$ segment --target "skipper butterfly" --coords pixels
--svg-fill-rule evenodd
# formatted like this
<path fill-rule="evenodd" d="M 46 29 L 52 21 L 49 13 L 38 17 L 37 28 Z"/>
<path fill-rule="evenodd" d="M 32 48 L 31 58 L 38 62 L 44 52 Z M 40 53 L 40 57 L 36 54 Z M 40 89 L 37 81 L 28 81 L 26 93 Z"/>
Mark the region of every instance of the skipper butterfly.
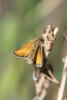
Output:
<path fill-rule="evenodd" d="M 50 52 L 52 48 L 56 35 L 58 32 L 58 28 L 57 27 L 55 28 L 54 29 L 53 25 L 49 25 L 47 26 L 46 26 L 44 30 L 41 35 L 41 36 L 38 37 L 33 40 L 29 41 L 28 43 L 24 45 L 20 48 L 14 51 L 14 54 L 17 56 L 22 57 L 27 59 L 28 63 L 30 63 L 31 65 L 31 63 L 38 67 L 42 67 L 43 62 L 45 62 L 46 63 L 48 55 Z"/>

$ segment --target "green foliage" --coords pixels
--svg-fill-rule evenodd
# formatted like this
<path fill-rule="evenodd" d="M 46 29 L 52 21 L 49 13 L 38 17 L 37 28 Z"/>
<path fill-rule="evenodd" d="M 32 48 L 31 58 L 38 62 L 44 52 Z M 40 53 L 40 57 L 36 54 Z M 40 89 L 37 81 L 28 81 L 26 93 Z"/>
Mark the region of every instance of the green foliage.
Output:
<path fill-rule="evenodd" d="M 0 14 L 0 100 L 32 100 L 32 97 L 33 99 L 35 93 L 34 84 L 32 77 L 33 71 L 32 65 L 27 64 L 26 61 L 27 60 L 20 59 L 14 56 L 13 55 L 13 51 L 18 48 L 22 45 L 30 40 L 34 39 L 37 35 L 38 36 L 46 24 L 50 24 L 52 23 L 59 26 L 62 25 L 67 27 L 67 23 L 65 19 L 63 24 L 63 19 L 62 22 L 59 20 L 59 23 L 57 22 L 55 17 L 54 15 L 52 16 L 54 10 L 55 10 L 56 7 L 57 9 L 58 12 L 59 8 L 57 8 L 57 7 L 58 6 L 51 3 L 50 4 L 50 0 L 12 0 L 8 2 L 7 0 L 4 0 L 3 6 L 1 5 L 2 6 Z M 61 47 L 62 49 L 62 45 L 60 41 L 60 36 L 63 44 L 63 40 L 61 35 L 59 36 L 57 40 L 58 40 L 57 43 L 59 42 L 59 46 L 56 45 L 51 56 L 50 55 L 50 60 L 53 64 L 54 65 L 55 63 L 56 68 L 58 68 L 59 72 L 57 72 L 57 69 L 53 72 L 55 72 L 55 76 L 59 79 L 60 79 L 62 70 L 63 65 L 61 64 L 60 64 L 61 59 L 62 51 L 59 53 Z M 60 18 L 61 20 L 61 13 L 60 16 L 56 15 L 58 19 Z M 57 2 L 58 5 L 61 5 L 62 3 L 61 1 L 60 4 Z M 65 16 L 66 12 L 63 17 L 64 20 Z M 67 6 L 64 7 L 66 10 Z M 59 59 L 57 56 L 59 55 Z M 37 32 L 34 31 L 37 30 Z M 54 51 L 55 49 L 55 53 Z M 55 55 L 56 57 L 54 57 Z M 59 63 L 57 63 L 58 61 Z M 61 70 L 59 70 L 60 68 Z M 65 6 L 65 3 L 64 4 Z"/>

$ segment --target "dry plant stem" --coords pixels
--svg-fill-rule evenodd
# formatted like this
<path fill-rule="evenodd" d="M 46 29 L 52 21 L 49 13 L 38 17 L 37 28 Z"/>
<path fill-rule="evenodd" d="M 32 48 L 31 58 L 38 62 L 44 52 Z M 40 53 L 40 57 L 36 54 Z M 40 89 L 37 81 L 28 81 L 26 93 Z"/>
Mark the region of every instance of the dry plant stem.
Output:
<path fill-rule="evenodd" d="M 49 79 L 48 79 L 42 74 L 43 73 L 39 74 L 39 71 L 37 71 L 35 72 L 36 76 L 33 76 L 37 78 L 37 79 L 38 80 L 34 79 L 35 81 L 36 93 L 36 95 L 34 99 L 32 100 L 44 100 L 47 94 L 47 89 L 49 86 Z"/>
<path fill-rule="evenodd" d="M 59 86 L 60 86 L 60 83 L 54 76 L 51 72 L 50 70 L 48 71 L 51 77 L 50 79 L 49 78 L 48 76 L 49 81 L 50 80 L 54 82 L 55 83 Z M 52 78 L 52 79 L 51 80 L 51 78 Z"/>
<path fill-rule="evenodd" d="M 64 89 L 65 85 L 66 78 L 67 70 L 67 56 L 66 56 L 64 64 L 64 66 L 62 78 L 61 84 L 58 92 L 58 99 L 56 100 L 62 100 L 63 96 Z"/>

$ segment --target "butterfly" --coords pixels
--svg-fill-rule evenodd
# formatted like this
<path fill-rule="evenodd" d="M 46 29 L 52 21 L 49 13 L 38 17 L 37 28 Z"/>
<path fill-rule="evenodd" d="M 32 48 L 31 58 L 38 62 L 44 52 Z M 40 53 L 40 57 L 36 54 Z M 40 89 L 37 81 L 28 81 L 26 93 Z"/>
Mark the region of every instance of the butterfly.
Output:
<path fill-rule="evenodd" d="M 36 66 L 37 67 L 42 67 L 44 61 L 46 63 L 48 55 L 50 52 L 52 48 L 54 41 L 56 37 L 56 35 L 58 32 L 58 28 L 56 27 L 55 29 L 53 25 L 47 25 L 44 29 L 41 35 L 33 40 L 32 40 L 25 44 L 20 48 L 14 51 L 14 55 L 25 58 L 26 60 L 27 58 L 27 62 Z"/>

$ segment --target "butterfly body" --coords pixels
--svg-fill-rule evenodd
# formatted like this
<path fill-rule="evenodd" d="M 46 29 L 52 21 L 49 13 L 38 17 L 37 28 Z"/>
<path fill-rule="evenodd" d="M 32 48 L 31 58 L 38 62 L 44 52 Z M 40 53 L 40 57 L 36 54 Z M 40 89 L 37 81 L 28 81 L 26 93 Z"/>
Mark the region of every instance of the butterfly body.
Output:
<path fill-rule="evenodd" d="M 45 61 L 46 63 L 48 55 L 50 52 L 52 48 L 52 46 L 56 36 L 56 34 L 58 31 L 58 29 L 53 27 L 52 25 L 47 25 L 49 26 L 45 27 L 44 31 L 42 32 L 41 36 L 38 37 L 33 40 L 29 41 L 28 43 L 24 45 L 20 48 L 18 50 L 14 51 L 14 54 L 17 56 L 26 58 L 29 64 L 30 63 L 31 65 L 31 63 L 35 65 L 35 66 L 42 67 L 43 61 Z"/>

